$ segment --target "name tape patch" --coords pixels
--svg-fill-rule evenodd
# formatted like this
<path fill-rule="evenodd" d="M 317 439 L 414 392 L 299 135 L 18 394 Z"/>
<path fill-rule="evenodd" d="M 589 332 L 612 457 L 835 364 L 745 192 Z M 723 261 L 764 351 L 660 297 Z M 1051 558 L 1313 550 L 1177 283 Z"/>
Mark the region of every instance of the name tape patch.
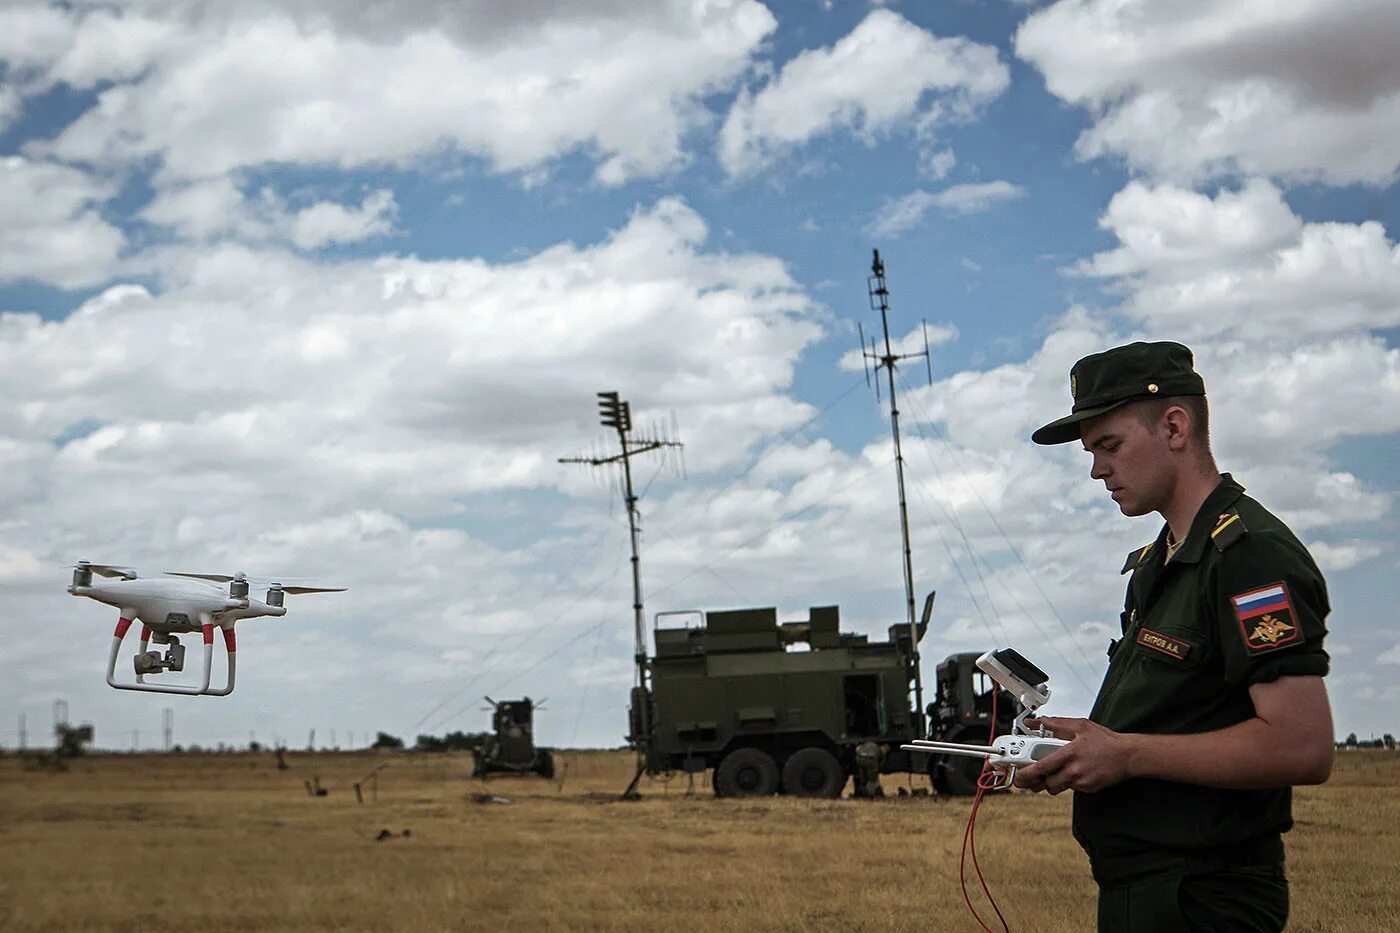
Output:
<path fill-rule="evenodd" d="M 1143 627 L 1139 633 L 1136 640 L 1138 644 L 1155 650 L 1179 660 L 1185 661 L 1194 645 L 1181 639 L 1163 634 Z"/>
<path fill-rule="evenodd" d="M 1259 653 L 1277 649 L 1302 640 L 1302 632 L 1297 623 L 1286 585 L 1281 582 L 1233 596 L 1232 602 L 1246 647 L 1250 653 Z"/>

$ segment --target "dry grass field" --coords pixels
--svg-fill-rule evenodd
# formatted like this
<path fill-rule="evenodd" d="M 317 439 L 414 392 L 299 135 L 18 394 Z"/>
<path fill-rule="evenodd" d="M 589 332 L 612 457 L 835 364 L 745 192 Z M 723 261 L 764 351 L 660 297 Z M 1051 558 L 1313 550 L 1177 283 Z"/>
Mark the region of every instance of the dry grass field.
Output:
<path fill-rule="evenodd" d="M 706 788 L 687 798 L 683 779 L 667 785 L 643 781 L 643 801 L 618 802 L 632 762 L 623 752 L 563 753 L 563 787 L 535 778 L 464 779 L 468 758 L 435 755 L 291 754 L 288 771 L 277 771 L 271 755 L 93 756 L 58 774 L 27 770 L 15 756 L 0 757 L 0 929 L 7 931 L 174 931 L 700 930 L 977 930 L 958 893 L 957 856 L 970 801 L 891 797 L 881 801 L 715 800 Z M 1298 791 L 1288 853 L 1294 894 L 1292 930 L 1400 930 L 1400 755 L 1378 752 L 1342 753 L 1330 784 Z M 1041 933 L 1092 929 L 1093 889 L 1084 860 L 1068 834 L 1069 799 L 1014 794 L 985 801 L 978 824 L 980 860 L 1014 930 Z M 376 799 L 357 804 L 352 784 L 385 763 Z M 329 794 L 309 797 L 302 783 L 317 775 Z M 482 791 L 510 799 L 508 804 L 474 802 Z"/>

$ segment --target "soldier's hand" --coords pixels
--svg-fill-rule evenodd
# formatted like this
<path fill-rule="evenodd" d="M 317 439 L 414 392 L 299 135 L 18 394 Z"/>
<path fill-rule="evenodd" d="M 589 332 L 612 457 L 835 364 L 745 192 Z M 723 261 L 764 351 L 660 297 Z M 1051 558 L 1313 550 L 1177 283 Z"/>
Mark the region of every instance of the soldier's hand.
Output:
<path fill-rule="evenodd" d="M 1045 791 L 1054 795 L 1070 789 L 1093 793 L 1129 778 L 1129 762 L 1132 750 L 1130 738 L 1085 719 L 1053 717 L 1026 720 L 1030 728 L 1045 727 L 1057 738 L 1071 740 L 1069 744 L 1033 765 L 1017 769 L 1014 785 L 1033 791 Z"/>

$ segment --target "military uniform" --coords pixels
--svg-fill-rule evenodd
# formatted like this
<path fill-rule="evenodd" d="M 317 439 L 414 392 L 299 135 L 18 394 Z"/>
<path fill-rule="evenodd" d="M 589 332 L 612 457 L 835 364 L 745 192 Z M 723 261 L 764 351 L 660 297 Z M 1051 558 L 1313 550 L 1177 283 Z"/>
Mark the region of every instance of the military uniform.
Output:
<path fill-rule="evenodd" d="M 1166 562 L 1167 528 L 1153 543 L 1131 552 L 1123 570 L 1131 576 L 1122 616 L 1123 638 L 1112 643 L 1110 666 L 1089 718 L 1115 732 L 1181 735 L 1213 731 L 1248 720 L 1255 714 L 1248 687 L 1284 676 L 1325 676 L 1329 659 L 1323 648 L 1328 599 L 1323 576 L 1294 534 L 1226 474 L 1204 504 L 1172 559 Z M 1281 834 L 1291 827 L 1291 789 L 1222 789 L 1150 779 L 1131 779 L 1093 794 L 1075 793 L 1074 834 L 1089 855 L 1094 874 L 1101 887 L 1101 929 L 1190 929 L 1186 926 L 1145 924 L 1147 901 L 1165 898 L 1167 908 L 1206 890 L 1238 920 L 1229 929 L 1281 930 L 1288 911 Z M 1238 878 L 1233 890 L 1206 881 Z"/>
<path fill-rule="evenodd" d="M 1249 496 L 1227 473 L 1197 512 L 1187 536 L 1170 548 L 1167 525 L 1153 542 L 1130 553 L 1122 571 L 1131 575 L 1122 616 L 1122 638 L 1111 642 L 1109 667 L 1089 719 L 1120 733 L 1189 734 L 1219 730 L 1255 717 L 1249 686 L 1287 676 L 1324 676 L 1329 664 L 1323 645 L 1329 604 L 1325 583 L 1310 555 L 1285 524 Z M 1100 887 L 1100 931 L 1281 930 L 1287 918 L 1288 896 L 1281 834 L 1291 827 L 1291 788 L 1225 789 L 1153 779 L 1130 779 L 1094 793 L 1075 792 L 1073 827 Z M 1137 398 L 1200 393 L 1182 371 L 1182 352 L 1191 378 L 1189 350 L 1176 344 L 1137 344 L 1080 361 L 1076 390 L 1088 379 L 1098 394 L 1074 414 L 1037 432 L 1038 443 L 1059 443 L 1071 431 L 1078 440 L 1079 422 Z M 1121 363 L 1123 350 L 1130 350 L 1125 371 L 1100 372 Z M 1148 365 L 1147 376 L 1132 375 Z"/>

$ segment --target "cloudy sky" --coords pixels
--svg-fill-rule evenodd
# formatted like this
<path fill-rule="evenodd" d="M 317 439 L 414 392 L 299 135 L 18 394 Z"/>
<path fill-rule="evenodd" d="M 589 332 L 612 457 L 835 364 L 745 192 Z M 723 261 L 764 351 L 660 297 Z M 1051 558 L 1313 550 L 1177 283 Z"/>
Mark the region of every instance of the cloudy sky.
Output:
<path fill-rule="evenodd" d="M 593 393 L 620 390 L 639 424 L 685 441 L 685 464 L 639 458 L 647 612 L 775 605 L 788 616 L 837 602 L 846 628 L 879 635 L 904 612 L 889 419 L 861 372 L 856 327 L 878 328 L 866 291 L 872 247 L 887 263 L 893 337 L 918 350 L 926 320 L 933 363 L 900 370 L 917 590 L 940 592 L 925 650 L 925 678 L 945 654 L 1011 642 L 1051 672 L 1060 714 L 1086 712 L 1121 603 L 1123 554 L 1155 537 L 1158 522 L 1118 515 L 1077 447 L 1036 449 L 1028 431 L 1068 409 L 1067 369 L 1078 356 L 1133 339 L 1179 339 L 1193 347 L 1212 394 L 1218 460 L 1304 537 L 1330 578 L 1332 692 L 1339 732 L 1395 732 L 1400 670 L 1400 476 L 1400 197 L 1400 22 L 1388 0 L 1108 0 L 899 2 L 340 0 L 11 1 L 0 7 L 0 625 L 0 744 L 45 742 L 57 697 L 110 748 L 159 745 L 162 708 L 175 708 L 177 742 L 332 741 L 485 727 L 480 695 L 549 697 L 537 733 L 550 745 L 613 745 L 622 740 L 632 644 L 625 522 L 613 475 L 556 459 L 608 450 Z M 101 680 L 116 610 L 66 596 L 67 565 L 79 558 L 164 570 L 282 575 L 351 588 L 345 594 L 292 597 L 289 616 L 240 626 L 241 684 L 227 700 L 114 693 Z"/>

